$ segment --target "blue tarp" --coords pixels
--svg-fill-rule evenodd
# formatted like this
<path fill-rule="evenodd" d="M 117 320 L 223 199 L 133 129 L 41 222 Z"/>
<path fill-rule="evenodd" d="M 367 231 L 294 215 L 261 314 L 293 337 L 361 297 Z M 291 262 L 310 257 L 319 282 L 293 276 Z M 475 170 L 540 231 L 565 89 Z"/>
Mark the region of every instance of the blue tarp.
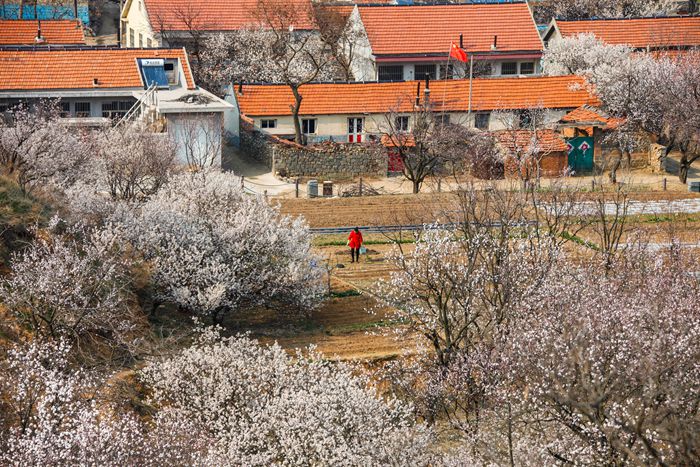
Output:
<path fill-rule="evenodd" d="M 25 5 L 23 12 L 22 19 L 38 19 L 44 20 L 59 19 L 74 19 L 74 12 L 72 6 L 36 5 L 36 17 L 34 5 Z M 0 5 L 0 18 L 9 19 L 19 19 L 19 4 L 7 3 L 4 6 Z M 87 5 L 78 5 L 78 18 L 82 21 L 84 25 L 89 26 L 89 10 Z"/>

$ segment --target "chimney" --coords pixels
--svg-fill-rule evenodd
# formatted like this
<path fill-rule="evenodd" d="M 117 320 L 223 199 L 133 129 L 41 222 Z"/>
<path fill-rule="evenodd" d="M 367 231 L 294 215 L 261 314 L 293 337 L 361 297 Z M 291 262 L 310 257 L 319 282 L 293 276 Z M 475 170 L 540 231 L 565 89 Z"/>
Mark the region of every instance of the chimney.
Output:
<path fill-rule="evenodd" d="M 79 20 L 78 11 L 78 0 L 74 0 L 73 3 L 74 18 L 77 20 L 78 18 Z"/>
<path fill-rule="evenodd" d="M 461 34 L 460 32 L 459 41 L 459 45 L 460 49 L 464 49 L 463 36 L 462 32 Z"/>
<path fill-rule="evenodd" d="M 494 35 L 494 38 L 493 43 L 491 47 L 492 50 L 497 50 L 497 35 Z"/>
<path fill-rule="evenodd" d="M 93 86 L 95 87 L 99 86 L 99 82 L 98 78 L 93 78 Z"/>
<path fill-rule="evenodd" d="M 238 88 L 238 93 L 239 95 L 243 95 L 243 84 L 241 83 L 239 83 Z"/>
<path fill-rule="evenodd" d="M 417 108 L 420 104 L 421 84 L 421 83 L 422 82 L 418 81 L 417 86 L 416 98 L 415 105 Z"/>
<path fill-rule="evenodd" d="M 40 44 L 44 43 L 46 41 L 45 40 L 42 35 L 41 28 L 41 20 L 38 20 L 37 36 L 35 38 L 35 43 Z"/>

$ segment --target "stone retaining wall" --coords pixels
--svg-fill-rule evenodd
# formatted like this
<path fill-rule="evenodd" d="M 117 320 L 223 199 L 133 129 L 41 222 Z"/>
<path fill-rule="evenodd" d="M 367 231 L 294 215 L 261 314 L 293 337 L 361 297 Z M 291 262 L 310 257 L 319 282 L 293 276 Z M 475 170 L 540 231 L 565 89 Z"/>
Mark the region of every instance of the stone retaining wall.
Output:
<path fill-rule="evenodd" d="M 385 148 L 378 144 L 347 144 L 327 142 L 316 145 L 305 147 L 280 143 L 272 145 L 273 160 L 272 165 L 273 173 L 286 177 L 326 177 L 339 179 L 355 177 L 360 175 L 375 176 L 385 176 L 387 172 L 388 157 Z"/>
<path fill-rule="evenodd" d="M 240 134 L 240 150 L 249 156 L 271 168 L 272 166 L 272 148 L 269 137 L 257 131 L 242 127 Z"/>

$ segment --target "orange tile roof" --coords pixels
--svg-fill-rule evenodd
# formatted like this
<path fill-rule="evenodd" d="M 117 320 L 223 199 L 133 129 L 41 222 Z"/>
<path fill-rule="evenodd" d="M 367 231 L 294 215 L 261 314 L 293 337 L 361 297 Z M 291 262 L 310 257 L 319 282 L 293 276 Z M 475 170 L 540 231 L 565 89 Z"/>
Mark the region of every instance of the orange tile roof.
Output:
<path fill-rule="evenodd" d="M 471 4 L 357 7 L 375 55 L 443 53 L 448 54 L 451 41 L 458 43 L 460 33 L 464 35 L 464 46 L 467 51 L 482 52 L 490 52 L 495 36 L 497 36 L 497 51 L 503 52 L 524 51 L 543 51 L 543 45 L 534 20 L 526 3 L 510 3 L 508 4 Z"/>
<path fill-rule="evenodd" d="M 82 22 L 78 20 L 41 20 L 41 32 L 44 39 L 43 44 L 60 45 L 81 44 L 85 44 L 84 33 L 82 27 Z M 35 41 L 38 30 L 38 21 L 34 20 L 4 20 L 0 19 L 0 45 L 29 45 L 40 44 Z"/>
<path fill-rule="evenodd" d="M 573 36 L 582 33 L 592 33 L 601 40 L 609 44 L 625 44 L 637 48 L 644 48 L 687 47 L 700 45 L 700 16 L 680 16 L 676 17 L 650 18 L 566 21 L 557 19 L 557 25 L 560 32 L 564 37 Z"/>
<path fill-rule="evenodd" d="M 514 152 L 517 150 L 527 152 L 531 151 L 530 147 L 534 141 L 539 153 L 567 152 L 567 144 L 555 130 L 547 129 L 534 131 L 528 130 L 517 130 L 513 131 L 505 130 L 492 132 L 502 147 L 508 151 Z"/>
<path fill-rule="evenodd" d="M 598 104 L 597 99 L 589 94 L 582 78 L 573 76 L 558 76 L 554 77 L 500 78 L 474 79 L 472 89 L 472 111 L 487 111 L 535 107 L 573 109 L 585 104 Z M 300 91 L 303 98 L 300 111 L 301 115 L 318 115 L 384 113 L 388 111 L 411 112 L 414 106 L 418 81 L 386 83 L 353 83 L 311 84 L 300 87 Z M 294 101 L 291 91 L 286 85 L 244 85 L 237 97 L 242 113 L 251 116 L 276 116 L 291 115 L 290 107 Z M 469 108 L 469 80 L 441 80 L 430 82 L 431 97 L 436 111 L 467 112 Z M 421 97 L 424 92 L 424 83 L 421 83 Z"/>
<path fill-rule="evenodd" d="M 599 126 L 603 128 L 612 129 L 616 128 L 621 125 L 624 121 L 623 119 L 607 117 L 600 109 L 587 106 L 582 106 L 565 115 L 560 121 L 564 123 L 569 123 L 580 124 L 588 126 Z"/>
<path fill-rule="evenodd" d="M 202 30 L 216 31 L 237 30 L 259 23 L 254 14 L 258 7 L 258 0 L 144 0 L 151 26 L 156 33 L 162 29 L 176 31 L 185 31 L 192 27 Z M 299 17 L 294 25 L 296 29 L 307 30 L 315 29 L 311 14 L 311 5 L 310 0 L 279 0 L 281 5 L 292 8 L 297 12 Z"/>
<path fill-rule="evenodd" d="M 0 50 L 0 91 L 19 90 L 36 90 L 129 88 L 143 86 L 136 58 L 177 58 L 183 67 L 188 89 L 194 89 L 195 85 L 184 49 L 109 49 L 91 48 L 89 49 L 57 50 Z M 93 86 L 94 78 L 98 79 L 98 86 Z"/>

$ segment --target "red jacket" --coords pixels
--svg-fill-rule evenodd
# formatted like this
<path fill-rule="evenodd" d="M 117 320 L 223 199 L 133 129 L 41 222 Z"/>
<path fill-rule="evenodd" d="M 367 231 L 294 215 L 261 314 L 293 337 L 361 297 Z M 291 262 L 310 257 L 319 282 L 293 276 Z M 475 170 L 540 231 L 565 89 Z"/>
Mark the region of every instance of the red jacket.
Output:
<path fill-rule="evenodd" d="M 351 231 L 348 237 L 348 244 L 350 248 L 360 248 L 363 242 L 363 238 L 361 232 L 357 232 L 353 231 Z"/>

